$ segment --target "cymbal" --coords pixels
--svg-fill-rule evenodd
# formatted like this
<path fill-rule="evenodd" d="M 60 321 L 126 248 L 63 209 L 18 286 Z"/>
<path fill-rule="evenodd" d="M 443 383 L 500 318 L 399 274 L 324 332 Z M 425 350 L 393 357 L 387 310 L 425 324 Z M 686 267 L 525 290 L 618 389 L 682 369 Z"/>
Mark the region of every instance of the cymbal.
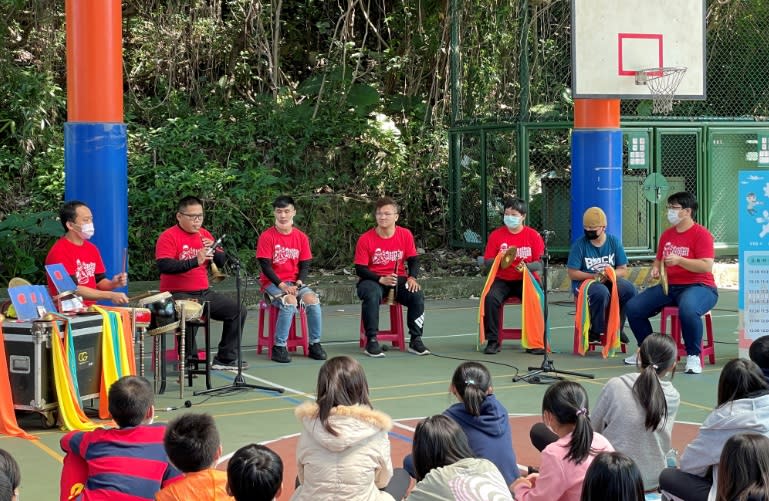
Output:
<path fill-rule="evenodd" d="M 517 252 L 517 248 L 514 246 L 510 246 L 506 251 L 501 261 L 500 266 L 502 269 L 506 269 L 512 265 L 516 258 Z"/>
<path fill-rule="evenodd" d="M 22 286 L 26 286 L 31 285 L 31 283 L 25 279 L 18 277 L 14 277 L 12 278 L 11 278 L 8 284 L 8 288 L 12 288 Z"/>
<path fill-rule="evenodd" d="M 662 287 L 664 295 L 668 295 L 669 286 L 668 283 L 668 279 L 665 265 L 664 261 L 660 261 L 660 266 L 659 273 L 660 275 L 659 282 Z"/>

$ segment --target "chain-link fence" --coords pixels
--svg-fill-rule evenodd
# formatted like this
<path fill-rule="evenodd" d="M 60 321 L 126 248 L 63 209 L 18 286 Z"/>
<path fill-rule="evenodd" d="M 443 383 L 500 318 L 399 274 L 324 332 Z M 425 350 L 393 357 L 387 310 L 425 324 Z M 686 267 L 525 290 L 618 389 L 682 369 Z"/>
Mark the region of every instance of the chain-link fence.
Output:
<path fill-rule="evenodd" d="M 524 195 L 531 205 L 527 223 L 536 228 L 556 231 L 550 247 L 555 255 L 566 254 L 570 240 L 570 200 L 571 168 L 569 140 L 573 106 L 570 96 L 570 0 L 514 0 L 500 3 L 496 9 L 478 9 L 474 3 L 454 1 L 454 113 L 452 119 L 451 189 L 452 245 L 482 247 L 489 230 L 500 223 L 500 200 L 504 195 Z M 740 202 L 735 198 L 738 170 L 756 167 L 756 137 L 765 134 L 762 123 L 769 112 L 769 2 L 707 0 L 706 101 L 674 101 L 673 111 L 666 117 L 654 117 L 650 100 L 622 100 L 621 108 L 624 137 L 623 160 L 623 241 L 630 254 L 642 256 L 653 252 L 657 237 L 667 226 L 664 208 L 665 196 L 685 189 L 696 194 L 701 202 L 699 219 L 713 231 L 719 253 L 736 253 L 737 228 L 734 222 Z M 495 32 L 477 30 L 477 26 L 496 26 Z M 637 158 L 639 140 L 643 146 L 642 162 Z"/>

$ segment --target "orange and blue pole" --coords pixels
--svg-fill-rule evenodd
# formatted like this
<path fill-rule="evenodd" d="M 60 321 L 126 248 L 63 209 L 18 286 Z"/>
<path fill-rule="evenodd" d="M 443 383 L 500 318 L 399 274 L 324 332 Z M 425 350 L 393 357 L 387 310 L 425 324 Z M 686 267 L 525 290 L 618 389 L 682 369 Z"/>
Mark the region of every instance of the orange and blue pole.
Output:
<path fill-rule="evenodd" d="M 571 186 L 571 243 L 583 235 L 582 215 L 586 209 L 592 206 L 601 207 L 606 214 L 608 222 L 607 232 L 622 238 L 622 133 L 620 127 L 620 99 L 576 99 L 571 147 L 572 161 Z"/>
<path fill-rule="evenodd" d="M 123 252 L 127 247 L 127 132 L 123 114 L 122 39 L 121 0 L 66 0 L 67 90 L 67 103 L 68 119 L 64 126 L 65 140 L 65 200 L 77 199 L 85 202 L 93 211 L 96 230 L 93 241 L 101 251 L 109 277 L 123 270 Z"/>

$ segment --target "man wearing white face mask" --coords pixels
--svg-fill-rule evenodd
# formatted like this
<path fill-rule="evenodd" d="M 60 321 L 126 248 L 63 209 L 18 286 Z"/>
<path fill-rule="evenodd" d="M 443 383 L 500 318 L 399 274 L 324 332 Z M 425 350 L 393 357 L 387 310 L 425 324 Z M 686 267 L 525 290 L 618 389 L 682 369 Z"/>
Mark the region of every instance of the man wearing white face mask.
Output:
<path fill-rule="evenodd" d="M 656 257 L 651 270 L 652 279 L 660 277 L 660 263 L 664 262 L 669 285 L 667 295 L 660 284 L 649 288 L 629 301 L 626 308 L 627 318 L 639 345 L 653 331 L 649 318 L 656 315 L 666 306 L 678 306 L 682 338 L 686 346 L 687 356 L 685 373 L 698 374 L 702 372 L 700 357 L 703 329 L 701 316 L 714 307 L 719 297 L 712 272 L 715 253 L 713 236 L 707 229 L 695 222 L 698 205 L 696 198 L 688 192 L 680 192 L 672 195 L 667 199 L 668 219 L 672 227 L 664 231 L 660 237 Z M 626 364 L 636 365 L 636 354 L 625 359 Z"/>
<path fill-rule="evenodd" d="M 491 264 L 497 255 L 505 252 L 512 247 L 516 247 L 516 259 L 523 261 L 532 272 L 542 271 L 541 256 L 544 250 L 544 243 L 540 235 L 533 229 L 524 225 L 527 212 L 527 203 L 519 198 L 508 198 L 504 202 L 503 226 L 493 230 L 489 236 L 484 254 L 485 265 Z M 514 265 L 498 270 L 484 301 L 484 333 L 487 343 L 484 354 L 496 354 L 501 350 L 498 341 L 499 321 L 499 311 L 507 297 L 522 297 L 523 275 Z M 539 350 L 526 350 L 532 353 L 541 354 Z"/>
<path fill-rule="evenodd" d="M 127 273 L 116 274 L 110 280 L 106 276 L 106 270 L 99 250 L 95 245 L 88 241 L 94 234 L 93 216 L 90 209 L 82 202 L 75 200 L 63 203 L 59 213 L 59 219 L 66 233 L 51 247 L 45 261 L 45 265 L 61 263 L 70 275 L 77 286 L 76 293 L 83 297 L 85 306 L 89 306 L 100 300 L 109 300 L 116 304 L 126 304 L 129 300 L 123 292 L 114 292 L 113 289 L 127 285 Z M 58 292 L 49 278 L 48 286 L 52 296 Z"/>

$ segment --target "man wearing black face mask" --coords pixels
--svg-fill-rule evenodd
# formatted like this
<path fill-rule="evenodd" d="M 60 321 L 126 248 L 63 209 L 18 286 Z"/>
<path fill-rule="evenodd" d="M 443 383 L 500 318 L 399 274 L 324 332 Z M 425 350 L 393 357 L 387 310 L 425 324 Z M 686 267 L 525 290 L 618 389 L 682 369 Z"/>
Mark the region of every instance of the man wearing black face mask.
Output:
<path fill-rule="evenodd" d="M 633 284 L 622 277 L 626 276 L 628 260 L 620 239 L 606 233 L 607 220 L 604 211 L 598 207 L 590 207 L 585 211 L 583 218 L 584 236 L 580 237 L 572 244 L 567 261 L 568 276 L 572 281 L 572 292 L 576 295 L 581 283 L 585 280 L 593 279 L 595 274 L 602 271 L 607 265 L 613 267 L 617 277 L 616 281 L 620 312 L 620 329 L 624 324 L 625 317 L 624 310 L 625 305 L 637 292 Z M 590 329 L 589 338 L 591 342 L 600 341 L 600 336 L 606 332 L 606 313 L 610 303 L 612 282 L 606 281 L 600 284 L 595 284 L 588 288 L 588 299 L 590 314 Z M 622 342 L 627 342 L 627 336 L 621 331 L 620 336 Z"/>

